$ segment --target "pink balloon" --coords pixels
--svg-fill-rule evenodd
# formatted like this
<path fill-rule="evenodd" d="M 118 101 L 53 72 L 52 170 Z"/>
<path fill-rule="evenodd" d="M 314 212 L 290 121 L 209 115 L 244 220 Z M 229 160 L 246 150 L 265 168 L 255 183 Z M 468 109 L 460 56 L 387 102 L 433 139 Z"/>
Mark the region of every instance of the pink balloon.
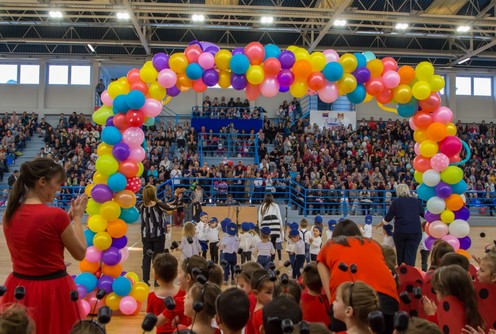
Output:
<path fill-rule="evenodd" d="M 254 85 L 250 83 L 248 83 L 245 89 L 245 92 L 247 99 L 252 101 L 256 100 L 259 96 L 261 92 L 260 91 L 260 85 Z"/>
<path fill-rule="evenodd" d="M 101 258 L 101 251 L 94 247 L 95 246 L 91 246 L 87 248 L 86 253 L 86 259 L 90 262 L 99 262 Z"/>
<path fill-rule="evenodd" d="M 386 57 L 380 60 L 382 62 L 384 66 L 384 70 L 383 72 L 385 73 L 389 71 L 394 71 L 396 72 L 398 66 L 396 61 L 394 58 L 390 57 Z M 389 88 L 391 88 L 390 86 Z"/>
<path fill-rule="evenodd" d="M 431 167 L 435 170 L 439 172 L 443 171 L 445 169 L 449 166 L 450 160 L 446 155 L 442 153 L 439 153 L 434 155 L 431 159 Z"/>
<path fill-rule="evenodd" d="M 205 70 L 213 68 L 215 61 L 214 55 L 213 55 L 209 52 L 203 52 L 198 58 L 198 64 Z"/>
<path fill-rule="evenodd" d="M 143 143 L 144 139 L 144 135 L 143 131 L 139 128 L 135 127 L 129 127 L 129 128 L 125 130 L 122 137 L 124 142 L 131 148 L 135 148 L 140 146 Z"/>
<path fill-rule="evenodd" d="M 146 155 L 144 150 L 143 147 L 139 146 L 130 149 L 130 154 L 128 158 L 130 160 L 132 160 L 136 162 L 140 162 L 144 160 Z"/>
<path fill-rule="evenodd" d="M 85 318 L 89 315 L 90 311 L 90 304 L 85 300 L 80 300 L 79 303 L 80 306 L 79 309 L 81 317 L 81 318 Z"/>
<path fill-rule="evenodd" d="M 87 312 L 93 312 L 96 314 L 98 311 L 100 307 L 104 306 L 104 304 L 102 300 L 97 299 L 96 295 L 96 291 L 93 291 L 89 293 L 88 294 L 84 299 L 89 305 L 90 310 Z"/>
<path fill-rule="evenodd" d="M 121 256 L 121 260 L 120 263 L 122 263 L 126 261 L 128 259 L 129 255 L 129 251 L 128 247 L 123 247 L 125 248 L 120 249 Z"/>
<path fill-rule="evenodd" d="M 164 88 L 169 88 L 174 87 L 177 81 L 177 76 L 175 72 L 173 70 L 169 69 L 164 69 L 159 72 L 157 79 L 158 83 Z"/>
<path fill-rule="evenodd" d="M 101 100 L 104 105 L 108 106 L 112 106 L 113 100 L 109 95 L 107 90 L 106 90 L 102 93 L 101 98 Z"/>
<path fill-rule="evenodd" d="M 161 113 L 162 109 L 162 103 L 159 101 L 152 98 L 147 98 L 144 105 L 141 109 L 143 110 L 145 116 L 148 117 L 155 117 L 159 115 Z"/>
<path fill-rule="evenodd" d="M 429 232 L 432 237 L 437 238 L 441 238 L 445 237 L 448 233 L 449 230 L 448 225 L 443 222 L 439 220 L 436 220 L 429 225 Z"/>
<path fill-rule="evenodd" d="M 460 139 L 454 136 L 447 136 L 444 140 L 440 142 L 439 147 L 439 151 L 447 156 L 452 156 L 460 153 L 462 146 Z"/>
<path fill-rule="evenodd" d="M 339 95 L 337 84 L 334 82 L 327 81 L 326 86 L 318 91 L 319 98 L 324 102 L 326 103 L 330 103 L 335 102 Z"/>
<path fill-rule="evenodd" d="M 247 56 L 249 60 L 251 65 L 261 65 L 265 57 L 265 50 L 262 44 L 258 42 L 251 42 L 245 47 L 244 52 L 246 56 Z"/>
<path fill-rule="evenodd" d="M 417 156 L 420 155 L 420 143 L 415 143 L 414 150 L 414 151 Z"/>
<path fill-rule="evenodd" d="M 414 124 L 412 116 L 409 120 L 409 124 L 411 129 L 415 131 L 417 128 L 418 127 Z"/>
<path fill-rule="evenodd" d="M 385 72 L 383 75 L 383 82 L 385 87 L 390 89 L 394 88 L 398 86 L 400 82 L 400 75 L 395 71 L 390 70 L 390 71 Z"/>
<path fill-rule="evenodd" d="M 448 107 L 442 106 L 438 108 L 432 113 L 433 122 L 439 122 L 445 124 L 450 123 L 453 119 L 453 113 Z"/>
<path fill-rule="evenodd" d="M 445 235 L 442 239 L 451 245 L 455 250 L 456 251 L 460 248 L 460 244 L 459 239 L 452 235 Z"/>
<path fill-rule="evenodd" d="M 122 298 L 119 304 L 119 308 L 122 313 L 126 315 L 130 315 L 134 313 L 135 312 L 137 307 L 137 303 L 135 299 L 131 296 L 127 296 Z"/>
<path fill-rule="evenodd" d="M 326 59 L 326 63 L 333 62 L 338 62 L 339 60 L 339 55 L 335 50 L 331 49 L 326 49 L 328 50 L 323 51 L 323 53 Z"/>
<path fill-rule="evenodd" d="M 272 97 L 276 96 L 279 92 L 280 85 L 278 81 L 275 76 L 269 76 L 271 77 L 266 77 L 264 81 L 260 84 L 260 91 L 264 97 Z"/>

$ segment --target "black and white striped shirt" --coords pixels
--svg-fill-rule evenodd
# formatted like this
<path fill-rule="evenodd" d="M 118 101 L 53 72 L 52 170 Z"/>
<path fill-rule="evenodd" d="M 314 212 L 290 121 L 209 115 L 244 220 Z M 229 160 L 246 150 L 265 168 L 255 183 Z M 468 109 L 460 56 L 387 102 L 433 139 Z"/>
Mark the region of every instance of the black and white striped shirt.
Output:
<path fill-rule="evenodd" d="M 166 227 L 165 212 L 172 209 L 166 204 L 162 202 L 158 202 L 152 206 L 146 206 L 141 203 L 138 205 L 141 215 L 141 226 L 142 238 L 145 239 L 155 238 L 165 236 L 166 232 Z"/>

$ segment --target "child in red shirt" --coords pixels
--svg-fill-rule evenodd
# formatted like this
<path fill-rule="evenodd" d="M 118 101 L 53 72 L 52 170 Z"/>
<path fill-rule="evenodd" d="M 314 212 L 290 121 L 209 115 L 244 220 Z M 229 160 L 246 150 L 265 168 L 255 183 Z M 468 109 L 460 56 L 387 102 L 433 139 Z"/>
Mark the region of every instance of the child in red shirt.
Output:
<path fill-rule="evenodd" d="M 303 320 L 309 322 L 315 322 L 322 323 L 327 326 L 331 321 L 327 312 L 329 308 L 327 297 L 322 298 L 322 290 L 323 286 L 318 271 L 317 266 L 315 262 L 311 262 L 306 266 L 302 276 L 304 285 L 307 288 L 303 291 L 300 304 L 303 312 Z"/>
<path fill-rule="evenodd" d="M 238 287 L 246 293 L 248 297 L 249 301 L 249 311 L 250 317 L 246 325 L 245 330 L 245 334 L 254 334 L 253 324 L 252 326 L 251 316 L 254 312 L 255 307 L 257 303 L 257 299 L 253 293 L 251 286 L 251 279 L 254 272 L 262 268 L 259 264 L 253 261 L 245 262 L 241 267 L 241 273 L 237 277 Z"/>
<path fill-rule="evenodd" d="M 260 269 L 253 272 L 251 280 L 251 286 L 255 297 L 257 302 L 251 317 L 253 329 L 255 334 L 260 334 L 260 330 L 263 326 L 263 310 L 264 306 L 272 300 L 273 294 L 274 286 L 273 282 L 271 282 L 268 271 L 264 269 Z"/>

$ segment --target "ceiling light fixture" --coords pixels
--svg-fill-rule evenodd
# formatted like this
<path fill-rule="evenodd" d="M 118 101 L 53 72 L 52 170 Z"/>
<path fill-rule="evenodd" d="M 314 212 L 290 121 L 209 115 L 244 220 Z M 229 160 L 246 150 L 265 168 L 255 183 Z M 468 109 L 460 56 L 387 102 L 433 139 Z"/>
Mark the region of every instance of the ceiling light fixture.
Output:
<path fill-rule="evenodd" d="M 265 16 L 261 17 L 261 23 L 264 24 L 272 24 L 274 20 L 275 19 L 271 16 Z"/>
<path fill-rule="evenodd" d="M 192 21 L 197 22 L 203 22 L 205 20 L 205 16 L 202 14 L 193 14 L 192 17 Z"/>
<path fill-rule="evenodd" d="M 334 21 L 334 26 L 340 27 L 344 27 L 347 23 L 347 21 L 342 19 L 338 19 Z"/>
<path fill-rule="evenodd" d="M 405 30 L 409 27 L 408 23 L 398 23 L 395 25 L 395 29 L 400 30 Z"/>
<path fill-rule="evenodd" d="M 456 31 L 460 33 L 465 33 L 469 31 L 470 31 L 471 27 L 470 29 L 470 26 L 469 26 L 463 25 L 465 26 L 461 26 L 457 27 Z"/>
<path fill-rule="evenodd" d="M 127 12 L 117 12 L 117 14 L 116 15 L 118 19 L 123 20 L 129 20 L 130 18 L 129 13 Z"/>
<path fill-rule="evenodd" d="M 61 11 L 57 10 L 53 10 L 49 12 L 50 17 L 52 18 L 56 18 L 58 19 L 63 17 L 63 15 Z"/>
<path fill-rule="evenodd" d="M 464 59 L 463 59 L 458 62 L 458 64 L 462 64 L 470 60 L 472 58 L 469 57 Z"/>
<path fill-rule="evenodd" d="M 87 45 L 90 50 L 90 51 L 94 53 L 95 51 L 94 47 L 90 44 L 87 44 Z"/>

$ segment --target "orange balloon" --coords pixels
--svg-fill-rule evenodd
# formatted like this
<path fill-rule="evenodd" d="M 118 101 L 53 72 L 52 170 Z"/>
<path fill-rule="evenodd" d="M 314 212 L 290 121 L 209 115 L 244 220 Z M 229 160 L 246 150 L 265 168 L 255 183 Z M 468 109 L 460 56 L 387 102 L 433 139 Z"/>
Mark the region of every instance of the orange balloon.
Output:
<path fill-rule="evenodd" d="M 117 220 L 110 221 L 107 226 L 107 232 L 114 238 L 119 238 L 125 235 L 127 231 L 127 226 L 126 224 L 123 220 L 119 219 L 115 219 Z"/>
<path fill-rule="evenodd" d="M 114 200 L 121 208 L 125 208 L 128 209 L 132 207 L 136 204 L 136 197 L 134 193 L 130 190 L 124 190 L 120 192 L 119 192 L 114 195 Z"/>
<path fill-rule="evenodd" d="M 435 122 L 431 124 L 427 127 L 426 133 L 427 139 L 428 139 L 439 142 L 445 139 L 447 135 L 447 132 L 446 125 L 439 122 Z"/>
<path fill-rule="evenodd" d="M 81 272 L 85 272 L 94 273 L 98 270 L 100 266 L 99 262 L 90 262 L 86 259 L 83 259 L 80 263 L 79 265 L 80 269 Z"/>
<path fill-rule="evenodd" d="M 401 66 L 398 70 L 398 74 L 400 75 L 400 84 L 408 84 L 412 83 L 415 78 L 415 71 L 413 67 L 407 65 L 403 65 L 405 66 Z"/>
<path fill-rule="evenodd" d="M 109 266 L 104 264 L 102 266 L 102 273 L 106 275 L 111 276 L 115 278 L 120 276 L 122 272 L 122 266 L 123 265 L 119 264 L 113 266 Z"/>
<path fill-rule="evenodd" d="M 181 92 L 185 92 L 189 90 L 193 85 L 193 82 L 187 77 L 186 73 L 182 73 L 177 75 L 177 82 L 176 86 L 178 87 Z"/>
<path fill-rule="evenodd" d="M 306 81 L 307 77 L 312 73 L 312 66 L 310 62 L 306 60 L 302 59 L 295 61 L 292 70 L 296 78 Z"/>
<path fill-rule="evenodd" d="M 460 249 L 459 248 L 456 252 L 456 253 L 464 256 L 469 260 L 471 259 L 471 258 L 469 254 L 466 250 Z"/>
<path fill-rule="evenodd" d="M 450 210 L 455 211 L 459 210 L 465 205 L 461 196 L 457 194 L 451 194 L 449 197 L 445 198 L 446 207 Z"/>

